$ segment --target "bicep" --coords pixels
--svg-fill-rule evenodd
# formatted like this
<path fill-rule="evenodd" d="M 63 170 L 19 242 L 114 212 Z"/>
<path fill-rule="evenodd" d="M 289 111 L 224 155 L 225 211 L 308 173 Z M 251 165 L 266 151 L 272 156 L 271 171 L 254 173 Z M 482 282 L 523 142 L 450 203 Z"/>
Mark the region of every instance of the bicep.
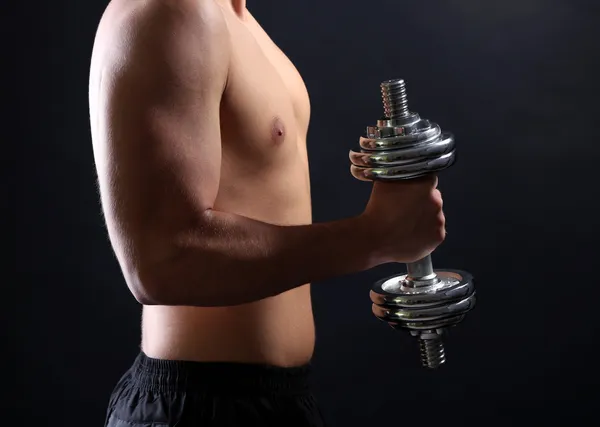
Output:
<path fill-rule="evenodd" d="M 98 98 L 104 102 L 99 110 L 101 128 L 94 143 L 103 147 L 94 151 L 103 155 L 96 161 L 105 165 L 99 173 L 102 198 L 108 205 L 105 210 L 119 228 L 134 238 L 134 234 L 147 234 L 147 230 L 170 230 L 178 224 L 187 222 L 204 210 L 211 208 L 217 193 L 220 173 L 221 151 L 219 106 L 226 80 L 228 67 L 227 38 L 217 11 L 175 9 L 158 1 L 160 10 L 141 11 L 133 18 L 123 36 L 107 49 Z"/>

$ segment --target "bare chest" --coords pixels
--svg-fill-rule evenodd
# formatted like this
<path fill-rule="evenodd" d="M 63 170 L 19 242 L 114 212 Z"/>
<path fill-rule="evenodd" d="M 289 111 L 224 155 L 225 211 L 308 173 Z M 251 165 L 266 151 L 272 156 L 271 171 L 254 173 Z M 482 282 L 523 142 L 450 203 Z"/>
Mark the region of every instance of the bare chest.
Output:
<path fill-rule="evenodd" d="M 289 59 L 275 44 L 249 13 L 245 21 L 229 18 L 233 52 L 227 87 L 222 108 L 222 134 L 224 138 L 224 152 L 232 156 L 240 154 L 247 160 L 256 156 L 264 162 L 276 161 L 281 164 L 281 157 L 292 157 L 295 152 L 305 153 L 305 146 L 310 114 L 310 103 L 305 85 L 298 71 Z"/>
<path fill-rule="evenodd" d="M 249 13 L 244 21 L 233 15 L 227 17 L 233 50 L 226 90 L 222 101 L 220 120 L 221 126 L 222 154 L 220 186 L 215 208 L 278 224 L 300 224 L 311 223 L 310 185 L 306 141 L 310 112 L 309 98 L 303 80 L 293 64 L 275 44 Z"/>

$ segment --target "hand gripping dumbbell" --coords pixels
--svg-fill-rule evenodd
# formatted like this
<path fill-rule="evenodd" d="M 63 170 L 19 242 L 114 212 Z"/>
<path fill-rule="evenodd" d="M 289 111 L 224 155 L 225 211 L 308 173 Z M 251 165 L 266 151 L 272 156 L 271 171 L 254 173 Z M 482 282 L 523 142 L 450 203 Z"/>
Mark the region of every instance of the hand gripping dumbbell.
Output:
<path fill-rule="evenodd" d="M 419 340 L 423 367 L 436 368 L 446 361 L 442 337 L 444 330 L 459 323 L 475 305 L 475 289 L 472 275 L 464 271 L 454 270 L 433 270 L 431 255 L 418 261 L 406 265 L 407 273 L 385 278 L 375 283 L 370 293 L 373 312 L 379 319 L 388 323 L 395 329 L 406 329 Z M 442 131 L 437 124 L 423 118 L 408 109 L 405 82 L 401 80 L 390 80 L 381 84 L 385 117 L 379 120 L 376 126 L 367 127 L 366 137 L 360 137 L 360 152 L 350 151 L 352 176 L 363 181 L 395 181 L 411 179 L 438 172 L 452 165 L 455 160 L 455 143 L 453 135 Z"/>

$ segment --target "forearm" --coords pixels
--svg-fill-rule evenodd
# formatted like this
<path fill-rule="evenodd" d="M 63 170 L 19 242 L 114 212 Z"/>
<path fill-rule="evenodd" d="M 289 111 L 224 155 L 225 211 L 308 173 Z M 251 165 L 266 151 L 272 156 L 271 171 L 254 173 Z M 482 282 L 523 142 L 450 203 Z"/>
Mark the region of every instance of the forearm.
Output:
<path fill-rule="evenodd" d="M 199 226 L 178 236 L 176 244 L 177 249 L 169 259 L 153 266 L 146 276 L 146 280 L 151 286 L 152 292 L 146 293 L 154 296 L 149 304 L 200 306 L 227 306 L 251 302 L 273 296 L 307 283 L 365 270 L 377 264 L 373 252 L 364 242 L 369 240 L 365 233 L 359 217 L 318 224 L 294 226 L 280 226 L 269 224 L 232 214 L 215 211 L 208 211 Z"/>

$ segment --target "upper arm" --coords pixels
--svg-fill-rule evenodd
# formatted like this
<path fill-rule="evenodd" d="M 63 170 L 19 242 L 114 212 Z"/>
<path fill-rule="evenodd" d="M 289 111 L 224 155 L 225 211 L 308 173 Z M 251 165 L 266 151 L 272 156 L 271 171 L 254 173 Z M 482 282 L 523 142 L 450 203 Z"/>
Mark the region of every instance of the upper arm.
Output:
<path fill-rule="evenodd" d="M 221 10 L 213 0 L 149 0 L 109 6 L 99 28 L 93 54 L 90 81 L 90 110 L 94 150 L 104 211 L 114 244 L 122 244 L 122 256 L 128 244 L 137 247 L 148 234 L 174 231 L 178 224 L 188 223 L 205 210 L 211 208 L 218 190 L 221 158 L 220 121 L 219 112 L 221 99 L 227 80 L 229 57 L 229 37 Z"/>

